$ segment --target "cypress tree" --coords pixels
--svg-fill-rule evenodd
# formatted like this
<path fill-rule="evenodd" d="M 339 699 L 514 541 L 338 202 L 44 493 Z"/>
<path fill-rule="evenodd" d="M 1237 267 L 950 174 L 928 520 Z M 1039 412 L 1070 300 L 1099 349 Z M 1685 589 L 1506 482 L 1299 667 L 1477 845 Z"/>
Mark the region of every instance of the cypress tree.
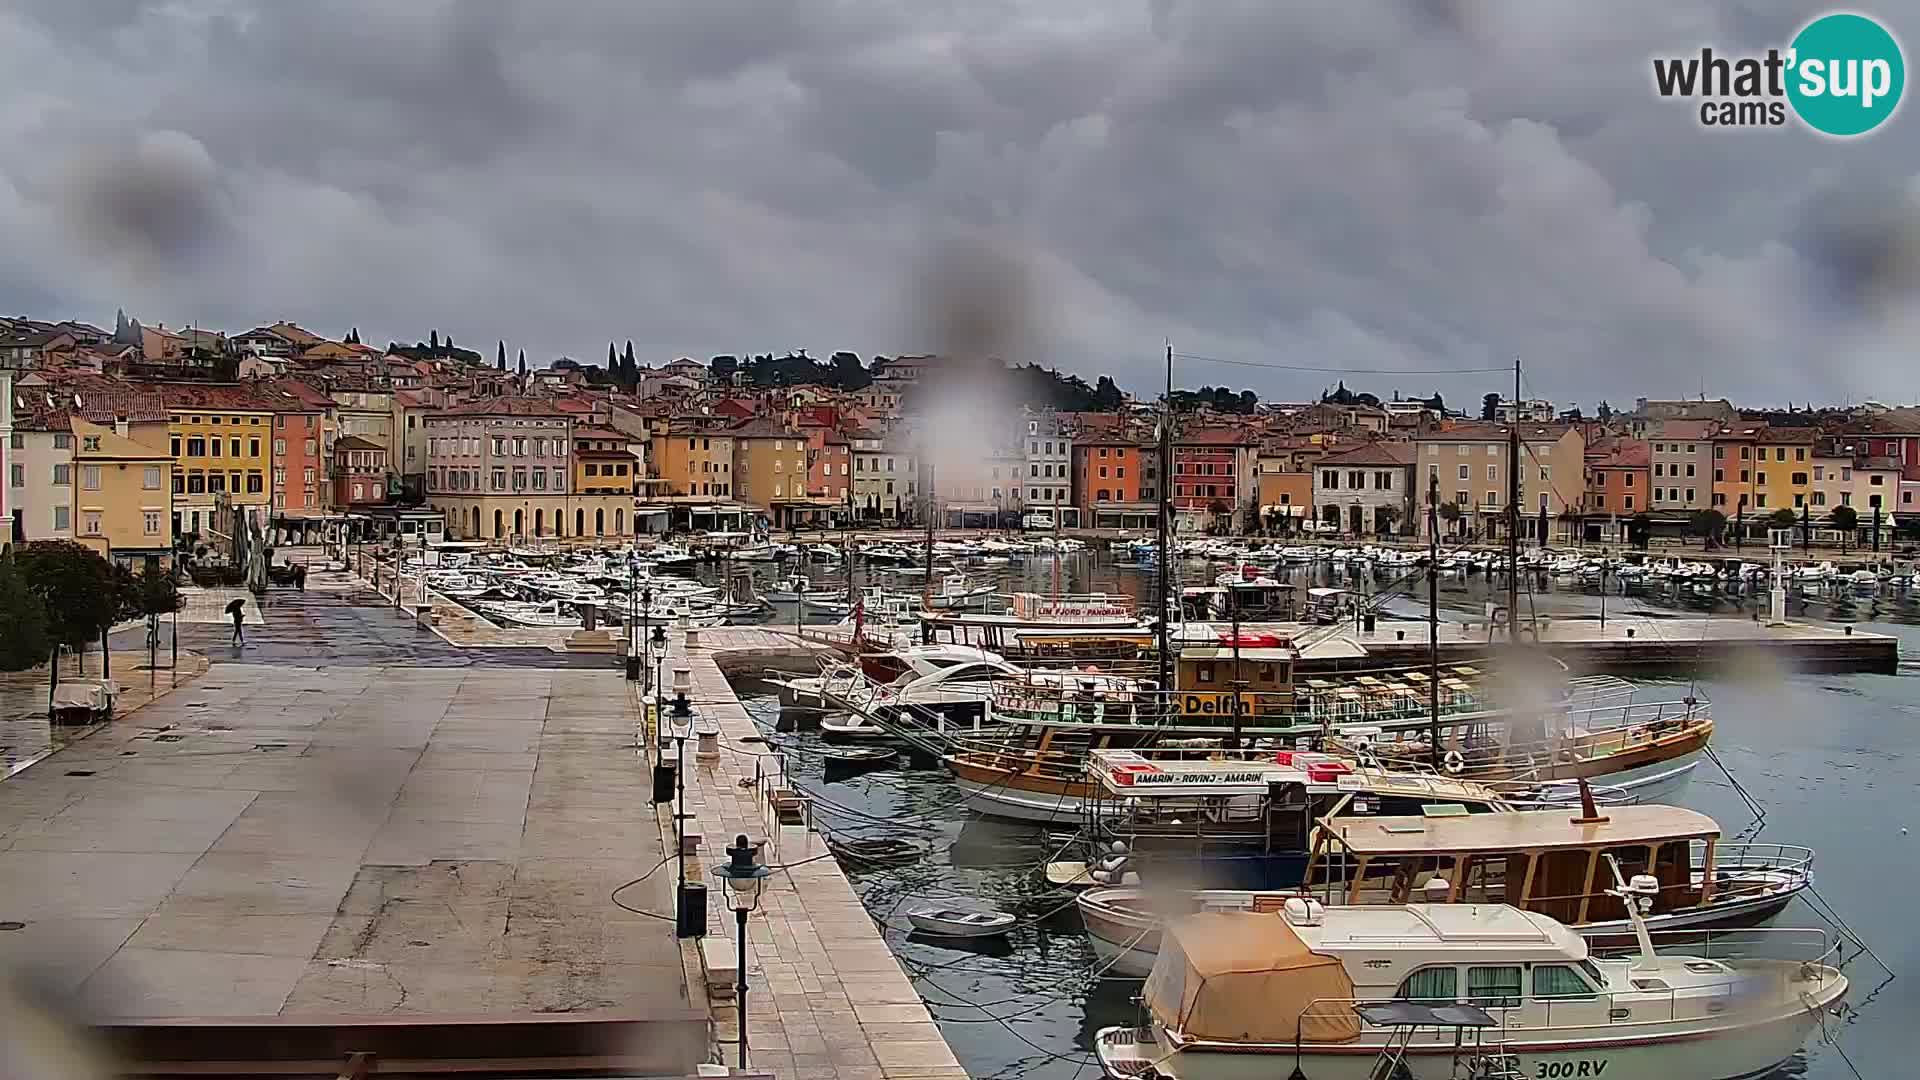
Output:
<path fill-rule="evenodd" d="M 527 366 L 524 351 L 524 349 L 520 349 L 518 356 L 518 374 L 523 377 L 527 374 Z"/>
<path fill-rule="evenodd" d="M 497 346 L 497 369 L 501 371 L 506 371 L 506 360 L 504 348 L 504 340 L 500 339 Z"/>
<path fill-rule="evenodd" d="M 437 330 L 430 330 L 429 349 L 437 353 L 439 349 L 439 340 Z"/>

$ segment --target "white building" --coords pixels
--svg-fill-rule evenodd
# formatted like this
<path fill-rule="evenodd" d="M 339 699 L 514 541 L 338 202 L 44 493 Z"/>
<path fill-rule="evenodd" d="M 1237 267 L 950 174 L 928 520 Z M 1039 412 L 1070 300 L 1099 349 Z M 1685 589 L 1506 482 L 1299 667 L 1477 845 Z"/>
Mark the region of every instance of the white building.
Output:
<path fill-rule="evenodd" d="M 1072 440 L 1052 411 L 1035 412 L 1030 409 L 1026 411 L 1026 449 L 1025 503 L 1028 510 L 1061 507 L 1072 503 L 1071 467 L 1072 455 Z"/>

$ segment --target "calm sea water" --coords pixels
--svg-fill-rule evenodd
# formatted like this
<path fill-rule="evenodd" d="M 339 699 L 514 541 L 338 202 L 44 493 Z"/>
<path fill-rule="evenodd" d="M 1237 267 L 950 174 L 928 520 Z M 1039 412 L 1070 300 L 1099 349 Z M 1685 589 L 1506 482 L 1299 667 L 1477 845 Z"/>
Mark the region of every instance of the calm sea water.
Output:
<path fill-rule="evenodd" d="M 749 681 L 737 689 L 776 745 L 788 750 L 803 784 L 818 794 L 821 823 L 855 836 L 903 836 L 927 843 L 928 857 L 908 867 L 849 871 L 855 886 L 919 988 L 957 1055 L 975 1077 L 1077 1080 L 1100 1075 L 1089 1050 L 1099 1027 L 1135 1022 L 1138 981 L 1088 978 L 1095 960 L 1067 895 L 1050 890 L 1038 869 L 1069 838 L 1063 833 L 979 817 L 959 805 L 944 772 L 901 768 L 850 776 L 825 773 L 816 734 L 772 732 L 780 709 L 769 688 Z M 1728 835 L 1745 831 L 1760 840 L 1814 847 L 1819 892 L 1895 972 L 1914 976 L 1891 981 L 1865 956 L 1852 965 L 1854 1017 L 1834 1026 L 1840 1049 L 1864 1077 L 1904 1076 L 1902 1026 L 1920 1013 L 1920 939 L 1906 920 L 1920 894 L 1920 767 L 1911 751 L 1911 727 L 1920 714 L 1920 665 L 1894 675 L 1797 675 L 1766 667 L 1719 673 L 1690 685 L 1714 704 L 1717 752 L 1728 769 L 1767 812 L 1756 834 L 1744 800 L 1712 763 L 1702 763 L 1681 802 L 1715 817 Z M 928 900 L 970 903 L 1016 912 L 1023 922 L 1004 946 L 971 951 L 912 935 L 903 911 Z M 1793 617 L 1846 622 L 1901 638 L 1903 655 L 1920 657 L 1920 595 L 1795 598 Z M 1747 611 L 1753 598 L 1653 591 L 1607 598 L 1607 610 L 1683 619 Z M 1081 556 L 1063 561 L 1058 572 L 1063 589 L 1151 592 L 1152 576 L 1106 566 L 1103 558 Z M 1598 614 L 1596 594 L 1535 581 L 1521 607 L 1559 615 Z M 1839 1080 L 1854 1074 L 1838 1050 L 1815 1043 L 1780 1075 Z M 1483 577 L 1443 582 L 1442 605 L 1454 614 L 1480 610 L 1488 589 Z M 987 572 L 1010 587 L 1051 588 L 1056 570 L 1046 561 Z M 1295 572 L 1298 584 L 1344 583 L 1344 573 L 1321 567 Z M 1775 926 L 1819 925 L 1813 912 L 1796 905 Z M 1214 572 L 1203 563 L 1181 564 L 1181 579 L 1198 584 Z M 1393 610 L 1423 614 L 1422 601 L 1398 600 Z M 818 581 L 841 581 L 823 569 Z"/>

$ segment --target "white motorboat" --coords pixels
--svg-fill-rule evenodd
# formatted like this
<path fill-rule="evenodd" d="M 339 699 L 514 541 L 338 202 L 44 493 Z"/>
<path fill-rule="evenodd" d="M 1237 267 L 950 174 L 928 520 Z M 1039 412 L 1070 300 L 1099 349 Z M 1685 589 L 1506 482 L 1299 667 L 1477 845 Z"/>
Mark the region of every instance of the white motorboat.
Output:
<path fill-rule="evenodd" d="M 528 627 L 564 627 L 580 625 L 581 619 L 569 606 L 558 600 L 549 600 L 542 603 L 510 602 L 483 603 L 478 606 L 482 613 L 495 620 Z"/>
<path fill-rule="evenodd" d="M 820 721 L 820 730 L 824 738 L 844 740 L 879 740 L 888 738 L 889 734 L 886 730 L 858 715 L 829 715 Z"/>
<path fill-rule="evenodd" d="M 1364 1080 L 1377 1075 L 1460 1076 L 1462 1022 L 1392 1020 L 1379 1006 L 1398 1001 L 1417 1011 L 1473 1013 L 1479 1076 L 1731 1080 L 1764 1076 L 1790 1059 L 1849 989 L 1836 947 L 1815 932 L 1803 957 L 1756 956 L 1736 945 L 1715 945 L 1713 956 L 1660 954 L 1642 918 L 1659 883 L 1638 876 L 1615 891 L 1631 914 L 1639 949 L 1630 958 L 1600 958 L 1577 933 L 1548 917 L 1500 904 L 1419 904 L 1402 907 L 1328 907 L 1294 896 L 1275 914 L 1201 913 L 1171 922 L 1141 998 L 1149 1026 L 1105 1028 L 1095 1035 L 1095 1049 L 1106 1076 L 1115 1080 L 1263 1080 L 1291 1074 L 1317 1080 Z M 1771 944 L 1761 951 L 1776 954 L 1792 946 Z"/>
<path fill-rule="evenodd" d="M 996 588 L 991 584 L 974 585 L 963 574 L 943 576 L 938 589 L 925 597 L 924 603 L 927 608 L 953 610 L 985 610 Z"/>
<path fill-rule="evenodd" d="M 910 909 L 906 915 L 917 932 L 936 936 L 960 938 L 977 938 L 1003 935 L 1016 923 L 1016 917 L 1010 913 L 961 910 L 945 908 L 929 907 Z"/>

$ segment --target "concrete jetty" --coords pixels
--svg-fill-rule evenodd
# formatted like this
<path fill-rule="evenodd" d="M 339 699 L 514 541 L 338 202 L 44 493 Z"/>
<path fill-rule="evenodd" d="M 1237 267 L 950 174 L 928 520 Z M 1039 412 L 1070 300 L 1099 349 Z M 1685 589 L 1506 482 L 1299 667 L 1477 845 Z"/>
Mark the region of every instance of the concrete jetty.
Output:
<path fill-rule="evenodd" d="M 667 675 L 686 668 L 696 731 L 713 731 L 718 755 L 699 761 L 697 737 L 685 744 L 687 833 L 699 835 L 699 855 L 689 859 L 689 880 L 708 880 L 707 867 L 725 860 L 723 850 L 738 833 L 766 843 L 765 862 L 776 868 L 748 925 L 748 1067 L 783 1077 L 833 1077 L 842 1080 L 963 1080 L 967 1075 L 821 837 L 803 825 L 781 824 L 773 805 L 786 785 L 777 756 L 768 753 L 759 730 L 727 682 L 727 673 L 797 665 L 811 668 L 816 647 L 786 633 L 749 626 L 700 630 L 691 649 L 680 632 L 671 633 Z M 709 881 L 707 945 L 685 949 L 691 979 L 719 984 L 711 1002 L 724 1059 L 733 1064 L 738 1030 L 730 981 L 736 921 L 719 882 Z M 665 844 L 672 848 L 672 804 L 656 807 Z M 678 748 L 655 737 L 655 759 L 672 759 Z"/>

